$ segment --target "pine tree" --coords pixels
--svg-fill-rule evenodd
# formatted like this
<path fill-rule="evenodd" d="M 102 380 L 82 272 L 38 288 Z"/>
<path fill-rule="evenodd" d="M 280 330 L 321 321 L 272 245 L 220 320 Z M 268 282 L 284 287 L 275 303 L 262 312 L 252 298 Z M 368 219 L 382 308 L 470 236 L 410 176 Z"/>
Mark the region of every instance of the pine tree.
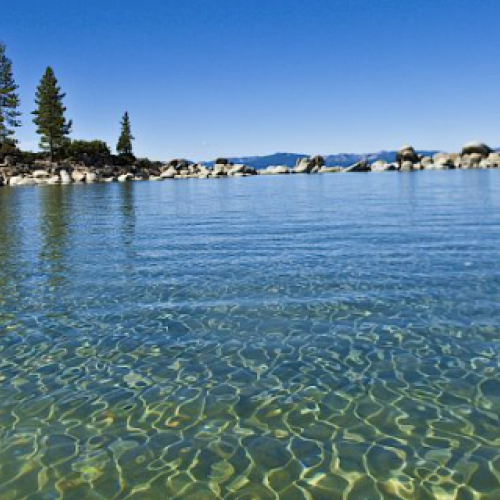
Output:
<path fill-rule="evenodd" d="M 4 44 L 0 42 L 0 147 L 6 144 L 15 145 L 14 134 L 14 129 L 22 124 L 18 119 L 22 115 L 18 110 L 20 103 L 19 95 L 16 92 L 18 85 L 14 81 L 12 69 L 12 63 L 6 54 L 6 48 Z"/>
<path fill-rule="evenodd" d="M 38 87 L 35 101 L 38 107 L 33 113 L 35 115 L 34 122 L 37 126 L 37 133 L 41 136 L 40 143 L 40 147 L 45 150 L 49 151 L 52 162 L 57 152 L 67 144 L 68 138 L 72 125 L 72 121 L 67 121 L 64 115 L 66 110 L 62 102 L 66 94 L 62 93 L 52 68 L 48 67 Z"/>
<path fill-rule="evenodd" d="M 116 147 L 117 151 L 120 155 L 124 155 L 133 156 L 132 142 L 134 138 L 131 133 L 130 119 L 127 111 L 125 113 L 121 122 L 121 133 Z"/>

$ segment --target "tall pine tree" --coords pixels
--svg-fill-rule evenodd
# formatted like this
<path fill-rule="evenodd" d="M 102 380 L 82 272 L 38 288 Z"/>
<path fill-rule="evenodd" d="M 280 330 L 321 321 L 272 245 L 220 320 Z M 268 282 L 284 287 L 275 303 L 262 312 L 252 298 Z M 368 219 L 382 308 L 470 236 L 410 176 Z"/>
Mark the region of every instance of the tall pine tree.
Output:
<path fill-rule="evenodd" d="M 38 87 L 35 101 L 37 105 L 37 110 L 32 113 L 36 116 L 33 121 L 37 126 L 37 133 L 41 136 L 40 143 L 40 147 L 49 152 L 51 161 L 53 161 L 58 151 L 67 144 L 72 125 L 72 121 L 67 121 L 64 115 L 66 110 L 62 102 L 66 94 L 62 93 L 52 68 L 48 67 Z"/>
<path fill-rule="evenodd" d="M 121 133 L 117 145 L 116 149 L 119 154 L 124 155 L 133 156 L 132 142 L 134 138 L 131 133 L 130 119 L 127 111 L 125 113 L 121 122 Z"/>
<path fill-rule="evenodd" d="M 20 100 L 16 91 L 18 87 L 13 77 L 12 67 L 12 63 L 6 54 L 6 48 L 4 44 L 0 42 L 0 149 L 4 144 L 15 145 L 14 134 L 14 129 L 20 126 L 19 118 L 22 114 L 17 110 L 20 104 Z"/>

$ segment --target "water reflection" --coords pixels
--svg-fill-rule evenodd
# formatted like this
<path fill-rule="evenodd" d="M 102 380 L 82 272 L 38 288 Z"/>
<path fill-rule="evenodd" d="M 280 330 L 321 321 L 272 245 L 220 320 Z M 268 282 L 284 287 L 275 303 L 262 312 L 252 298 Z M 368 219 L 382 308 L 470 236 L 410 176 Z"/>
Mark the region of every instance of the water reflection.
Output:
<path fill-rule="evenodd" d="M 19 225 L 20 209 L 22 202 L 19 198 L 19 191 L 11 189 L 4 189 L 0 191 L 0 262 L 5 266 L 11 264 L 17 257 L 20 253 L 21 239 L 21 233 Z M 0 278 L 6 278 L 7 274 L 0 269 Z"/>
<path fill-rule="evenodd" d="M 47 277 L 47 286 L 52 287 L 62 287 L 67 283 L 69 274 L 68 263 L 71 257 L 71 248 L 72 230 L 71 221 L 72 217 L 74 189 L 70 186 L 44 186 L 40 191 L 40 231 L 42 238 L 39 257 L 41 269 L 41 273 Z"/>
<path fill-rule="evenodd" d="M 121 216 L 120 219 L 120 231 L 123 243 L 124 246 L 128 248 L 127 252 L 131 251 L 129 247 L 133 246 L 135 236 L 136 216 L 135 195 L 136 183 L 127 182 L 122 186 L 118 186 L 118 209 Z M 133 253 L 129 255 L 132 259 L 134 255 Z"/>
<path fill-rule="evenodd" d="M 0 192 L 0 336 L 4 330 L 15 318 L 12 312 L 9 311 L 9 302 L 19 299 L 19 295 L 16 284 L 17 280 L 21 278 L 19 274 L 14 272 L 18 264 L 18 260 L 22 253 L 22 231 L 20 225 L 20 213 L 22 202 L 19 198 L 19 192 L 11 189 L 2 189 Z"/>

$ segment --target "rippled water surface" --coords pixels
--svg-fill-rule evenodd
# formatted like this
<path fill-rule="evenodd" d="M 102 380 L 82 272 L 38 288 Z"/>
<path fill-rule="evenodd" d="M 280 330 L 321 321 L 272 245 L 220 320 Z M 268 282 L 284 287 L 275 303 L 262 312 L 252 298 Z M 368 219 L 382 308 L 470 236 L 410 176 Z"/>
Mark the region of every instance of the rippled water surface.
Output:
<path fill-rule="evenodd" d="M 500 499 L 500 171 L 466 171 L 302 176 L 0 189 L 0 499 L 188 499 L 192 500 L 478 499 Z"/>

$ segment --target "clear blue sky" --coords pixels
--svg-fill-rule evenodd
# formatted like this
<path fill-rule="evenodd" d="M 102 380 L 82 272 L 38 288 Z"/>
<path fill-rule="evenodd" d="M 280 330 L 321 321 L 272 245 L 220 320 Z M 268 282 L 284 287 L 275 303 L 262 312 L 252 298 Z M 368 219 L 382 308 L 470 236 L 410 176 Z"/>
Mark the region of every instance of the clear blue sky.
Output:
<path fill-rule="evenodd" d="M 500 147 L 500 0 L 50 0 L 16 0 L 3 4 L 0 14 L 0 37 L 7 45 L 21 93 L 25 124 L 18 135 L 24 148 L 36 149 L 37 139 L 29 112 L 33 110 L 35 88 L 47 65 L 52 65 L 67 97 L 68 116 L 74 120 L 73 138 L 103 139 L 115 146 L 122 112 L 130 112 L 137 154 L 162 159 L 177 157 L 206 160 L 218 156 L 266 154 L 278 151 L 310 153 L 365 152 L 396 148 L 409 142 L 420 148 L 457 150 L 465 141 L 479 139 Z"/>

